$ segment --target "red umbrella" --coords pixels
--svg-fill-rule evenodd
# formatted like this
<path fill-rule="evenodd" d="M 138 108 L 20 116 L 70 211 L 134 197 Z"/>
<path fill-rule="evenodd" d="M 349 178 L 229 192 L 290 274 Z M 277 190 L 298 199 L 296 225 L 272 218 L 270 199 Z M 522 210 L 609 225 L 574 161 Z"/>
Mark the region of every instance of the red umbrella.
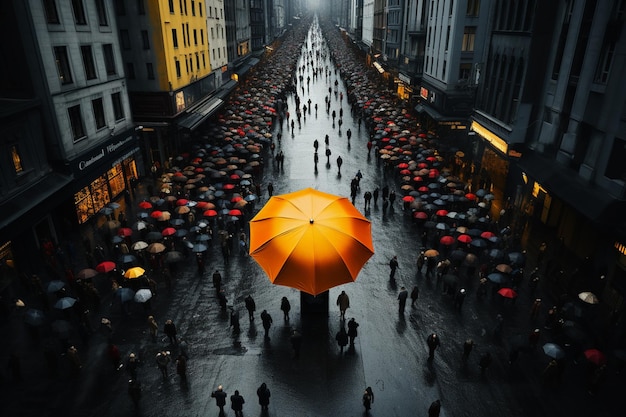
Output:
<path fill-rule="evenodd" d="M 453 244 L 454 242 L 454 238 L 451 236 L 446 235 L 446 236 L 441 237 L 440 242 L 442 244 L 448 246 Z"/>
<path fill-rule="evenodd" d="M 235 188 L 235 185 L 233 184 L 225 184 L 223 187 L 224 190 L 231 190 Z"/>
<path fill-rule="evenodd" d="M 472 239 L 469 235 L 465 234 L 462 234 L 457 237 L 457 239 L 458 241 L 466 244 L 471 243 Z"/>
<path fill-rule="evenodd" d="M 162 236 L 171 236 L 175 234 L 176 233 L 176 229 L 172 227 L 168 227 L 162 230 Z"/>
<path fill-rule="evenodd" d="M 412 174 L 410 170 L 406 169 L 403 169 L 399 171 L 399 174 L 405 176 L 403 175 L 407 175 L 407 176 Z"/>
<path fill-rule="evenodd" d="M 137 205 L 142 209 L 151 209 L 153 207 L 151 203 L 147 201 L 142 201 Z"/>
<path fill-rule="evenodd" d="M 424 220 L 428 219 L 428 214 L 424 212 L 420 211 L 418 211 L 413 214 L 413 217 L 417 219 Z"/>
<path fill-rule="evenodd" d="M 243 197 L 239 196 L 236 196 L 232 197 L 230 201 L 233 203 L 235 203 L 243 199 Z"/>
<path fill-rule="evenodd" d="M 176 203 L 177 206 L 185 206 L 190 202 L 186 199 L 178 199 Z"/>
<path fill-rule="evenodd" d="M 418 162 L 417 168 L 421 169 L 428 168 L 428 164 L 424 162 L 420 162 L 419 164 Z"/>
<path fill-rule="evenodd" d="M 403 201 L 408 202 L 412 202 L 416 199 L 412 196 L 408 195 L 402 198 Z"/>
<path fill-rule="evenodd" d="M 409 165 L 406 163 L 400 163 L 396 166 L 400 169 L 407 169 Z"/>
<path fill-rule="evenodd" d="M 128 237 L 132 236 L 133 231 L 129 228 L 120 228 L 117 234 L 122 237 Z"/>
<path fill-rule="evenodd" d="M 231 216 L 241 216 L 242 214 L 242 212 L 238 209 L 231 209 L 228 214 Z"/>
<path fill-rule="evenodd" d="M 584 351 L 584 354 L 587 359 L 588 360 L 593 363 L 597 365 L 605 364 L 606 360 L 606 356 L 600 351 L 597 349 L 593 348 Z"/>
<path fill-rule="evenodd" d="M 218 214 L 216 210 L 210 209 L 205 211 L 204 211 L 203 215 L 206 217 L 214 217 Z"/>
<path fill-rule="evenodd" d="M 413 179 L 414 182 L 422 182 L 423 180 L 424 179 L 420 176 L 415 176 Z"/>
<path fill-rule="evenodd" d="M 480 236 L 481 237 L 485 239 L 488 239 L 496 236 L 493 232 L 489 231 L 485 231 L 481 233 Z"/>
<path fill-rule="evenodd" d="M 475 194 L 471 193 L 467 193 L 466 195 L 465 193 L 465 198 L 466 198 L 471 201 L 472 201 L 476 200 L 477 196 Z"/>
<path fill-rule="evenodd" d="M 96 266 L 96 270 L 101 273 L 107 273 L 116 269 L 116 265 L 114 262 L 110 261 L 104 261 L 102 262 Z"/>
<path fill-rule="evenodd" d="M 436 212 L 437 217 L 438 216 L 439 216 L 443 217 L 448 215 L 448 211 L 444 209 L 441 209 Z"/>
<path fill-rule="evenodd" d="M 516 291 L 510 288 L 506 288 L 506 287 L 498 290 L 498 294 L 506 298 L 508 298 L 512 299 L 517 297 L 518 295 Z"/>
<path fill-rule="evenodd" d="M 429 188 L 425 186 L 422 186 L 418 188 L 418 191 L 424 193 L 428 192 L 429 190 Z"/>
<path fill-rule="evenodd" d="M 156 210 L 149 215 L 153 218 L 158 219 L 163 214 L 162 211 Z"/>
<path fill-rule="evenodd" d="M 422 138 L 427 138 L 427 134 L 423 133 L 421 133 L 417 135 L 419 136 L 417 137 Z"/>

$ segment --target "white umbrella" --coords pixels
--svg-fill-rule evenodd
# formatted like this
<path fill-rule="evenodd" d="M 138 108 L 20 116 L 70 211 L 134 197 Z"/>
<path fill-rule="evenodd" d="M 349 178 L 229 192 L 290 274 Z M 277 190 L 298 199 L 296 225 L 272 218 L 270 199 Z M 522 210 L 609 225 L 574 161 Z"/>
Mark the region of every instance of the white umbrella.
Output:
<path fill-rule="evenodd" d="M 139 289 L 135 294 L 134 296 L 134 300 L 139 303 L 144 303 L 150 299 L 152 298 L 152 294 L 151 290 L 147 289 Z"/>

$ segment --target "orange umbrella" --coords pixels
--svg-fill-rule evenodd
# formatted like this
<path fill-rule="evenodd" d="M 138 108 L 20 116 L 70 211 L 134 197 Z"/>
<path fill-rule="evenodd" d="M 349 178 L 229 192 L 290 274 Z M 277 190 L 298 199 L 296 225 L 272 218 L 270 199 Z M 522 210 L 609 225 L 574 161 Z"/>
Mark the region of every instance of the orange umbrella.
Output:
<path fill-rule="evenodd" d="M 363 265 L 374 254 L 371 232 L 371 224 L 350 202 L 347 198 L 329 194 L 308 188 L 296 192 L 272 197 L 250 222 L 250 254 L 268 274 L 270 281 L 275 284 L 288 286 L 313 295 L 317 295 L 335 286 L 354 281 Z"/>

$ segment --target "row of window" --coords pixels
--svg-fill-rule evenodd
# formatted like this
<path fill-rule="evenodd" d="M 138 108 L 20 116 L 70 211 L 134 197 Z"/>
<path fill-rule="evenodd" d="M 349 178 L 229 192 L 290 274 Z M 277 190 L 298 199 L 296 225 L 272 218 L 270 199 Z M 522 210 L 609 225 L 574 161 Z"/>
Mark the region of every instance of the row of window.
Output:
<path fill-rule="evenodd" d="M 88 24 L 86 16 L 87 16 L 83 2 L 83 0 L 71 0 L 71 7 L 73 14 L 75 25 L 84 26 Z M 61 24 L 61 20 L 57 9 L 56 0 L 43 0 L 43 5 L 47 23 L 50 24 Z M 106 10 L 105 0 L 95 0 L 95 3 L 99 26 L 109 26 Z"/>
<path fill-rule="evenodd" d="M 182 26 L 182 38 L 184 47 L 191 46 L 190 33 L 193 33 L 193 38 L 194 46 L 198 46 L 198 32 L 196 28 L 191 32 L 189 28 L 189 24 L 183 23 Z M 179 47 L 177 29 L 172 28 L 172 40 L 174 49 Z M 199 32 L 199 36 L 201 45 L 205 44 L 204 34 L 204 30 L 200 28 Z M 212 39 L 213 37 L 213 28 L 211 28 Z M 129 47 L 124 49 L 130 49 L 130 45 L 127 46 Z M 121 46 L 124 48 L 124 45 Z"/>
<path fill-rule="evenodd" d="M 62 85 L 68 85 L 74 83 L 67 46 L 54 46 L 54 52 L 59 78 Z M 81 45 L 80 48 L 82 61 L 86 80 L 92 80 L 98 78 L 96 67 L 93 55 L 92 45 Z M 108 76 L 116 75 L 117 72 L 114 59 L 113 44 L 102 44 L 102 53 L 104 58 L 105 70 Z"/>
<path fill-rule="evenodd" d="M 68 114 L 73 138 L 74 142 L 78 142 L 86 137 L 86 132 L 80 104 L 68 107 Z M 96 130 L 99 130 L 106 127 L 106 120 L 103 99 L 102 97 L 92 100 L 91 104 Z M 115 121 L 119 121 L 125 118 L 121 94 L 119 92 L 111 94 L 111 100 Z"/>
<path fill-rule="evenodd" d="M 179 8 L 181 15 L 188 15 L 188 0 L 179 0 Z M 196 5 L 195 0 L 191 0 L 190 7 L 192 16 L 196 16 Z M 174 0 L 169 0 L 169 11 L 172 15 L 175 13 Z M 198 12 L 200 17 L 202 17 L 202 1 L 198 1 Z M 209 15 L 210 13 L 210 7 L 209 9 Z M 124 0 L 119 0 L 122 1 Z M 140 1 L 142 0 L 137 0 Z"/>
<path fill-rule="evenodd" d="M 193 60 L 194 55 L 190 54 L 185 56 L 184 60 L 186 68 L 186 73 L 189 74 L 194 72 L 194 58 Z M 195 69 L 198 70 L 200 69 L 200 60 L 202 61 L 202 65 L 203 69 L 206 69 L 206 60 L 204 52 L 199 53 L 195 53 Z M 182 74 L 181 65 L 179 60 L 175 57 L 175 64 L 176 74 L 177 78 L 181 78 Z"/>

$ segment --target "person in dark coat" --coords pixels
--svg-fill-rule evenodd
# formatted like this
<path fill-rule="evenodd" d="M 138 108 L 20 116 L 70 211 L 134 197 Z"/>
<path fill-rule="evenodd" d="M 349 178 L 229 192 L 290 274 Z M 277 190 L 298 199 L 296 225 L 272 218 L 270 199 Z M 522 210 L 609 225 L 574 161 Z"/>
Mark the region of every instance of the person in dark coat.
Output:
<path fill-rule="evenodd" d="M 337 342 L 340 348 L 340 354 L 343 354 L 344 347 L 348 345 L 348 336 L 345 330 L 345 328 L 341 327 L 341 328 L 337 333 L 335 337 L 335 339 Z"/>
<path fill-rule="evenodd" d="M 419 288 L 416 286 L 415 285 L 411 292 L 410 296 L 412 301 L 411 303 L 411 307 L 414 307 L 419 295 Z"/>
<path fill-rule="evenodd" d="M 223 390 L 223 389 L 222 385 L 219 385 L 217 389 L 217 390 L 212 392 L 211 397 L 215 398 L 216 400 L 216 405 L 219 407 L 220 411 L 220 415 L 224 415 L 224 407 L 226 404 L 226 400 L 227 394 Z"/>
<path fill-rule="evenodd" d="M 238 390 L 235 390 L 235 393 L 230 397 L 231 401 L 231 407 L 234 412 L 236 417 L 243 417 L 243 411 L 242 413 L 243 405 L 245 402 L 244 398 L 241 396 Z"/>
<path fill-rule="evenodd" d="M 347 335 L 348 333 L 350 347 L 353 348 L 354 346 L 354 341 L 358 334 L 357 327 L 358 329 L 359 325 L 355 320 L 354 318 L 351 318 L 348 323 L 348 330 Z"/>
<path fill-rule="evenodd" d="M 141 397 L 141 386 L 139 381 L 134 379 L 130 379 L 128 385 L 128 393 L 133 403 L 135 408 L 138 408 L 140 399 Z"/>
<path fill-rule="evenodd" d="M 427 343 L 429 350 L 429 360 L 433 360 L 435 351 L 440 344 L 440 342 L 439 338 L 436 333 L 433 333 L 427 337 Z"/>
<path fill-rule="evenodd" d="M 289 314 L 291 307 L 289 301 L 287 297 L 283 297 L 282 296 L 280 309 L 283 311 L 284 315 L 284 321 L 287 322 L 290 320 Z"/>
<path fill-rule="evenodd" d="M 389 261 L 390 273 L 390 277 L 389 275 L 390 280 L 394 280 L 395 278 L 396 271 L 399 265 L 398 263 L 397 256 L 395 256 Z"/>
<path fill-rule="evenodd" d="M 397 300 L 398 298 L 399 302 L 399 314 L 403 314 L 405 310 L 406 303 L 408 296 L 408 292 L 404 286 L 401 287 Z"/>
<path fill-rule="evenodd" d="M 216 269 L 212 276 L 212 280 L 214 288 L 215 288 L 218 293 L 221 289 L 222 278 L 220 272 L 217 270 Z"/>
<path fill-rule="evenodd" d="M 300 355 L 300 350 L 302 342 L 302 337 L 300 333 L 296 330 L 293 330 L 290 340 L 294 354 L 294 359 L 298 359 Z"/>
<path fill-rule="evenodd" d="M 261 314 L 262 323 L 265 331 L 265 333 L 264 337 L 269 340 L 269 331 L 271 326 L 273 322 L 271 315 L 265 310 L 263 310 Z"/>
<path fill-rule="evenodd" d="M 257 390 L 257 394 L 262 410 L 268 410 L 269 403 L 271 394 L 269 388 L 268 389 L 266 383 L 262 383 L 260 387 Z"/>
<path fill-rule="evenodd" d="M 254 319 L 254 313 L 256 309 L 256 305 L 254 299 L 250 296 L 252 295 L 248 295 L 244 300 L 245 304 L 245 306 L 249 314 L 249 319 L 251 323 Z"/>
<path fill-rule="evenodd" d="M 362 399 L 364 408 L 366 413 L 369 413 L 370 408 L 371 410 L 371 405 L 373 401 L 373 398 L 369 391 L 366 389 L 363 394 L 363 395 Z"/>
<path fill-rule="evenodd" d="M 165 322 L 164 327 L 164 332 L 168 337 L 170 341 L 171 344 L 176 345 L 177 343 L 177 331 L 175 325 L 171 319 L 169 319 Z"/>
<path fill-rule="evenodd" d="M 187 368 L 187 362 L 185 357 L 181 354 L 178 355 L 176 362 L 176 367 L 177 373 L 183 381 L 187 378 L 186 372 Z"/>
<path fill-rule="evenodd" d="M 429 408 L 428 413 L 428 417 L 439 417 L 440 413 L 441 405 L 440 400 L 434 400 L 436 401 L 432 402 Z"/>

